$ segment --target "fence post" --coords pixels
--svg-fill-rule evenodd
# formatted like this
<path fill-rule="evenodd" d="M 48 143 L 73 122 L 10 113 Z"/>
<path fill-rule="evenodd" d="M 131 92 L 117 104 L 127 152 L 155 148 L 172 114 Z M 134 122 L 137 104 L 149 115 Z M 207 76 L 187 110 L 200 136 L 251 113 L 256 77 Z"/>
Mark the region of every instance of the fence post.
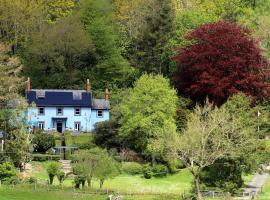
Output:
<path fill-rule="evenodd" d="M 1 186 L 1 179 L 0 181 L 0 188 Z"/>

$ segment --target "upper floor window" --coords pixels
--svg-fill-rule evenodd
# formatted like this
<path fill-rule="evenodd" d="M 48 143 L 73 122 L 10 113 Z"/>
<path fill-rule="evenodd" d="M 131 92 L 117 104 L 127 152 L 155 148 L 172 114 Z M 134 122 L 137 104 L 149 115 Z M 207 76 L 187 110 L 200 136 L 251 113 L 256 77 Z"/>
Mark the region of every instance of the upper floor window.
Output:
<path fill-rule="evenodd" d="M 75 108 L 74 111 L 74 115 L 78 116 L 81 115 L 81 109 L 79 108 Z"/>
<path fill-rule="evenodd" d="M 36 94 L 37 98 L 41 99 L 45 98 L 45 91 L 43 90 L 40 90 L 36 91 Z"/>
<path fill-rule="evenodd" d="M 74 130 L 79 132 L 81 129 L 81 123 L 79 122 L 74 122 Z"/>
<path fill-rule="evenodd" d="M 45 115 L 45 108 L 43 107 L 38 107 L 38 115 Z"/>
<path fill-rule="evenodd" d="M 38 128 L 42 130 L 44 130 L 45 126 L 45 122 L 38 122 Z"/>
<path fill-rule="evenodd" d="M 97 110 L 97 117 L 102 118 L 103 116 L 103 110 Z"/>
<path fill-rule="evenodd" d="M 59 116 L 63 115 L 63 108 L 58 107 L 57 109 L 56 107 L 56 113 L 58 116 L 61 115 Z"/>

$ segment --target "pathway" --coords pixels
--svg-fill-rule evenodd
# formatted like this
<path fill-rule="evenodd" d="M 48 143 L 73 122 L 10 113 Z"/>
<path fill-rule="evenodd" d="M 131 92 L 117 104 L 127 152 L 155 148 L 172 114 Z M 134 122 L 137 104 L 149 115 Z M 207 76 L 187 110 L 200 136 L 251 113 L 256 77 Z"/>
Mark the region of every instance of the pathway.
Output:
<path fill-rule="evenodd" d="M 244 192 L 245 194 L 249 194 L 253 196 L 256 196 L 261 192 L 262 188 L 266 183 L 268 179 L 269 175 L 268 173 L 264 173 L 262 174 L 256 173 L 256 174 L 253 178 L 249 183 L 246 188 Z"/>

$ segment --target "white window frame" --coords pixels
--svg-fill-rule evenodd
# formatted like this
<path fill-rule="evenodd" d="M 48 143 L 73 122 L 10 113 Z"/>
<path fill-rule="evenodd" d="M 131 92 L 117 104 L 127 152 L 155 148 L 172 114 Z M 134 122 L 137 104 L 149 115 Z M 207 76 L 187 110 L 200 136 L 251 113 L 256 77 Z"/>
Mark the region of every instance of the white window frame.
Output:
<path fill-rule="evenodd" d="M 81 116 L 81 108 L 80 108 L 76 107 L 78 108 L 74 108 L 74 116 Z M 79 114 L 76 113 L 76 110 L 79 109 Z"/>
<path fill-rule="evenodd" d="M 74 122 L 74 129 L 76 132 L 80 132 L 81 130 L 81 122 Z"/>
<path fill-rule="evenodd" d="M 56 115 L 59 116 L 63 116 L 63 108 L 61 107 L 57 107 L 56 110 Z M 58 109 L 61 109 L 61 113 L 58 113 Z"/>
<path fill-rule="evenodd" d="M 44 130 L 45 128 L 45 122 L 44 121 L 40 121 L 39 123 L 38 121 L 38 127 L 40 130 Z"/>
<path fill-rule="evenodd" d="M 45 107 L 38 107 L 38 115 L 45 115 Z M 40 112 L 40 109 L 43 109 L 43 113 Z"/>
<path fill-rule="evenodd" d="M 102 110 L 97 110 L 97 118 L 103 118 L 104 114 L 104 111 Z M 101 115 L 99 115 L 99 112 L 101 112 Z"/>

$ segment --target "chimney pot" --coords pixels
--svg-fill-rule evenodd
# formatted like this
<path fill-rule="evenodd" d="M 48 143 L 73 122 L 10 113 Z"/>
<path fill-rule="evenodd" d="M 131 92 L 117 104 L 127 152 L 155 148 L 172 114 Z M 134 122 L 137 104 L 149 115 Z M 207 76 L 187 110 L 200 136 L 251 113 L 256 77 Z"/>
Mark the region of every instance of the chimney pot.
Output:
<path fill-rule="evenodd" d="M 30 80 L 29 76 L 27 79 L 27 83 L 26 88 L 27 93 L 29 93 L 31 89 Z"/>
<path fill-rule="evenodd" d="M 91 89 L 91 87 L 89 79 L 87 79 L 86 88 L 86 92 L 89 93 L 90 93 Z"/>
<path fill-rule="evenodd" d="M 105 100 L 109 100 L 109 92 L 107 88 L 106 87 L 104 94 L 104 96 Z"/>

